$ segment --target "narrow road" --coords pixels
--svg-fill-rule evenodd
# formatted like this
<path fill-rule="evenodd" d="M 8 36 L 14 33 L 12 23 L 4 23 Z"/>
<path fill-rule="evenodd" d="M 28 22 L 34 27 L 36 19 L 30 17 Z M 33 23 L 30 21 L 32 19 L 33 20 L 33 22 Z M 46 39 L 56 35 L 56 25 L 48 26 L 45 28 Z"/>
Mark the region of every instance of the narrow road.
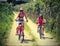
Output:
<path fill-rule="evenodd" d="M 18 13 L 15 13 L 15 15 L 13 23 L 12 28 L 9 35 L 7 39 L 6 45 L 9 46 L 57 46 L 57 41 L 56 43 L 55 39 L 50 39 L 52 36 L 49 34 L 45 33 L 45 37 L 48 37 L 45 39 L 41 39 L 39 38 L 39 34 L 37 32 L 37 25 L 34 23 L 29 19 L 28 18 L 28 23 L 27 24 L 31 30 L 29 31 L 24 30 L 25 34 L 24 32 L 25 36 L 25 41 L 22 43 L 20 43 L 19 39 L 18 41 L 18 36 L 16 35 L 16 31 L 17 23 L 15 21 L 16 16 L 17 18 Z"/>

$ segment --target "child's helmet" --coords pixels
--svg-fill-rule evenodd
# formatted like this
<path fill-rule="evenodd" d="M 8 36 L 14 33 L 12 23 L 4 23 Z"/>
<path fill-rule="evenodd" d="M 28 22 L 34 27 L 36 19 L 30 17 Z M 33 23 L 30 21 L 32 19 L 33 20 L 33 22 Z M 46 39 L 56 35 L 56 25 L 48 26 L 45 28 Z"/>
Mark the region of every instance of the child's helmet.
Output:
<path fill-rule="evenodd" d="M 43 15 L 41 14 L 39 14 L 39 17 L 43 17 Z"/>

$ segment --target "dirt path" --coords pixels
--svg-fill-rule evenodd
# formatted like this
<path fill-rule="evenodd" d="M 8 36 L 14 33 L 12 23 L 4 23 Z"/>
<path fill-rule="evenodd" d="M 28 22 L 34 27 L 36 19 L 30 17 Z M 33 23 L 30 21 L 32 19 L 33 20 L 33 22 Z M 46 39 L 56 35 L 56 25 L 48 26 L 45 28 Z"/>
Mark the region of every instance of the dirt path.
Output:
<path fill-rule="evenodd" d="M 6 42 L 7 46 L 41 46 L 39 45 L 44 46 L 57 46 L 56 41 L 53 39 L 45 38 L 47 39 L 41 39 L 40 40 L 39 35 L 36 30 L 37 30 L 37 25 L 33 23 L 30 19 L 28 19 L 28 23 L 27 24 L 30 28 L 31 29 L 28 33 L 25 29 L 25 40 L 27 40 L 23 43 L 20 43 L 19 39 L 18 41 L 18 36 L 16 36 L 16 31 L 17 23 L 15 21 L 16 16 L 17 18 L 17 13 L 15 13 L 14 21 L 12 27 L 11 31 L 7 40 L 7 44 Z M 50 35 L 45 33 L 46 38 L 47 37 L 52 37 Z M 35 41 L 32 41 L 33 37 Z M 30 33 L 31 33 L 31 34 L 30 35 Z"/>
<path fill-rule="evenodd" d="M 17 16 L 16 12 L 15 15 L 14 20 L 11 31 L 7 40 L 7 41 L 6 45 L 9 46 L 24 46 L 24 45 L 28 46 L 32 46 L 33 44 L 32 43 L 32 39 L 30 35 L 29 37 L 29 33 L 25 31 L 25 42 L 23 44 L 19 42 L 21 41 L 18 40 L 18 35 L 17 37 L 16 32 L 17 22 L 16 24 L 15 20 Z"/>

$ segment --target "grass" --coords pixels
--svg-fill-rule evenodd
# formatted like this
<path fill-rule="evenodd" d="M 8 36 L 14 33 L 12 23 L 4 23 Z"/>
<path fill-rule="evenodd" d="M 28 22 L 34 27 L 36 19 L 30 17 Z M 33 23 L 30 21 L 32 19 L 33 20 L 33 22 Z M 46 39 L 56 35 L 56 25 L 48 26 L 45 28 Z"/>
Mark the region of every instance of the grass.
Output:
<path fill-rule="evenodd" d="M 29 26 L 25 23 L 24 26 L 26 27 L 24 27 L 27 32 L 29 32 L 29 33 L 32 37 L 32 41 L 35 41 L 35 39 L 32 33 L 31 34 L 31 30 Z"/>
<path fill-rule="evenodd" d="M 29 26 L 25 23 L 24 26 L 26 27 L 24 27 L 27 32 L 29 32 L 29 33 L 32 37 L 32 42 L 34 42 L 35 40 L 35 43 L 33 43 L 33 46 L 39 46 L 37 44 L 35 39 L 37 38 L 30 32 L 32 31 Z"/>

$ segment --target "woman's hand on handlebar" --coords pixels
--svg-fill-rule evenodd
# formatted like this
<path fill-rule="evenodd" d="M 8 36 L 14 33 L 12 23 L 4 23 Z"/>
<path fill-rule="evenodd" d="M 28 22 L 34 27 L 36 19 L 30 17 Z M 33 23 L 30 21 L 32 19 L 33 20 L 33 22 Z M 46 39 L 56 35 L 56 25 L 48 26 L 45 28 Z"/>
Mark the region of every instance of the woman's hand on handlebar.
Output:
<path fill-rule="evenodd" d="M 28 22 L 28 20 L 25 21 Z"/>
<path fill-rule="evenodd" d="M 17 19 L 14 20 L 17 21 Z"/>

